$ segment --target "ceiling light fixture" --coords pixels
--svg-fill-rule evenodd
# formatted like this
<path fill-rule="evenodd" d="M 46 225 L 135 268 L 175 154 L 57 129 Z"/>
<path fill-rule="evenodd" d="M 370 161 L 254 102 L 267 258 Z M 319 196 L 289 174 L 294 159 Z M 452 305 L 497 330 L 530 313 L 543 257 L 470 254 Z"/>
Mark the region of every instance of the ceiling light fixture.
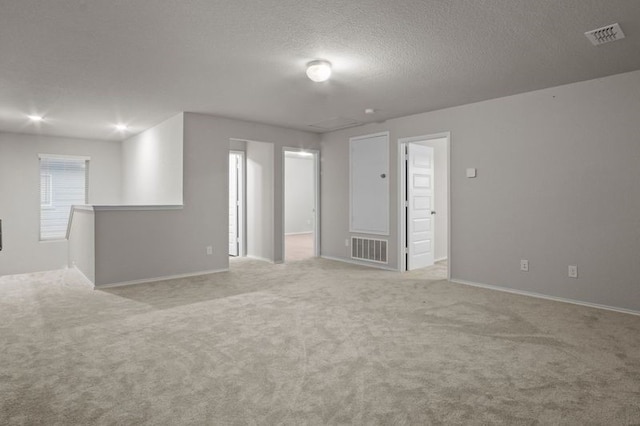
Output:
<path fill-rule="evenodd" d="M 330 78 L 332 70 L 331 63 L 325 60 L 317 60 L 308 63 L 306 73 L 309 79 L 315 82 L 322 82 L 326 81 Z"/>
<path fill-rule="evenodd" d="M 118 131 L 123 132 L 127 130 L 128 130 L 128 126 L 124 124 L 118 124 L 114 126 Z"/>
<path fill-rule="evenodd" d="M 28 117 L 31 121 L 36 122 L 40 122 L 44 120 L 45 119 L 41 116 L 37 115 L 29 115 Z"/>

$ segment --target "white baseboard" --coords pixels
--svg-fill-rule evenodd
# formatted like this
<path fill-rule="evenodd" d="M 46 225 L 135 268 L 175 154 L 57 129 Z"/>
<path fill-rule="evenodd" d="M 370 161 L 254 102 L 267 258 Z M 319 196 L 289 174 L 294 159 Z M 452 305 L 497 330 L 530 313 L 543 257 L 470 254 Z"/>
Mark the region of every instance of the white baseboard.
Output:
<path fill-rule="evenodd" d="M 553 296 L 532 292 L 485 284 L 451 278 L 450 282 L 471 286 L 493 290 L 542 299 L 549 300 L 594 308 L 634 315 L 640 315 L 640 311 L 629 309 L 587 302 L 566 298 Z"/>
<path fill-rule="evenodd" d="M 356 265 L 361 266 L 365 266 L 390 271 L 399 272 L 396 268 L 389 267 L 381 264 L 369 263 L 363 261 L 359 261 L 351 259 L 340 258 L 324 255 L 319 256 L 324 259 L 342 262 Z"/>
<path fill-rule="evenodd" d="M 247 255 L 244 257 L 254 260 L 262 261 L 270 263 L 274 263 L 275 262 L 271 259 L 269 259 L 257 256 L 251 255 Z"/>
<path fill-rule="evenodd" d="M 132 285 L 152 282 L 170 280 L 210 274 L 222 272 L 228 272 L 230 268 L 224 268 L 222 269 L 212 270 L 181 274 L 164 276 L 157 277 L 144 279 L 134 280 L 121 282 L 97 285 L 96 284 L 95 289 L 99 289 Z"/>
<path fill-rule="evenodd" d="M 287 233 L 283 234 L 286 236 L 301 235 L 309 234 L 313 234 L 313 231 L 305 231 L 303 232 L 297 232 Z"/>
<path fill-rule="evenodd" d="M 70 269 L 73 269 L 79 273 L 87 282 L 90 286 L 91 288 L 95 289 L 95 283 L 86 276 L 82 270 L 80 270 L 75 264 L 71 266 Z"/>
<path fill-rule="evenodd" d="M 434 263 L 437 262 L 443 261 L 449 259 L 446 256 L 445 257 L 439 258 L 434 260 Z"/>

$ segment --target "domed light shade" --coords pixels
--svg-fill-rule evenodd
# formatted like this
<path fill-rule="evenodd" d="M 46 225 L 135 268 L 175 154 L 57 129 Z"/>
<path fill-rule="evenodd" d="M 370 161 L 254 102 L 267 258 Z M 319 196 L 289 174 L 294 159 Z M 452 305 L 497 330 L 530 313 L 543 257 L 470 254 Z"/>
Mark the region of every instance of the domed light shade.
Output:
<path fill-rule="evenodd" d="M 323 82 L 329 79 L 332 71 L 330 62 L 323 60 L 317 60 L 311 62 L 307 64 L 307 68 L 306 73 L 309 79 L 315 82 Z"/>

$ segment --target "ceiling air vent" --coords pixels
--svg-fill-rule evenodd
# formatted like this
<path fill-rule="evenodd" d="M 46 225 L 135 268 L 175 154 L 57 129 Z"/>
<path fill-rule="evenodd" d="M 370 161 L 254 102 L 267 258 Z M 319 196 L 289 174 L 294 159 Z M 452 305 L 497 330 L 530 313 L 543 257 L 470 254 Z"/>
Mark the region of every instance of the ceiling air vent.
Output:
<path fill-rule="evenodd" d="M 616 23 L 591 31 L 585 32 L 585 36 L 591 41 L 593 45 L 598 46 L 606 43 L 611 42 L 625 38 L 624 34 L 621 28 L 618 23 Z"/>
<path fill-rule="evenodd" d="M 360 125 L 361 123 L 355 120 L 348 118 L 339 117 L 335 117 L 318 123 L 311 124 L 308 126 L 318 129 L 322 131 L 332 131 Z"/>

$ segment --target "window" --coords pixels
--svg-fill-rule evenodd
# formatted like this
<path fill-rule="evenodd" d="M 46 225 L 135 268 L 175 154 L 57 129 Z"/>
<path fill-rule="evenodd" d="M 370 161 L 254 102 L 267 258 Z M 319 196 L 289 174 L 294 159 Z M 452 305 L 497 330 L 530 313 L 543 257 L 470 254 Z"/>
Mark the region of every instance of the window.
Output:
<path fill-rule="evenodd" d="M 40 155 L 40 240 L 46 240 L 65 239 L 71 207 L 75 204 L 86 204 L 88 189 L 88 167 L 89 159 L 85 157 L 73 157 L 46 155 Z"/>
<path fill-rule="evenodd" d="M 52 207 L 52 178 L 51 174 L 45 174 L 41 173 L 40 179 L 40 203 L 41 207 Z"/>

